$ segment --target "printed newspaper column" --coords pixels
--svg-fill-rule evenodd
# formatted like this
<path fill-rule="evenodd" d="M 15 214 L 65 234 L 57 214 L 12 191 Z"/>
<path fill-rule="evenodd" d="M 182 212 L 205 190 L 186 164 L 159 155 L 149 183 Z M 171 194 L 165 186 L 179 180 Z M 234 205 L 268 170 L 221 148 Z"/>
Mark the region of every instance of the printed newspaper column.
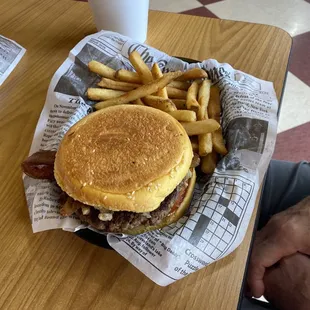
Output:
<path fill-rule="evenodd" d="M 0 87 L 2 84 L 10 74 L 17 65 L 25 53 L 26 51 L 24 48 L 12 40 L 0 35 Z"/>

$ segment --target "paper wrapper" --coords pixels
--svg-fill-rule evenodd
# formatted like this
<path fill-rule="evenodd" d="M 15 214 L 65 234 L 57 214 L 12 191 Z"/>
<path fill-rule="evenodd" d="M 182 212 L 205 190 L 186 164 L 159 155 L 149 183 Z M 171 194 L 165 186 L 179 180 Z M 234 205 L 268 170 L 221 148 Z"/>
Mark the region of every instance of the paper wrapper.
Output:
<path fill-rule="evenodd" d="M 24 48 L 14 41 L 0 35 L 0 87 L 2 84 L 17 65 L 25 53 L 26 51 Z"/>
<path fill-rule="evenodd" d="M 207 71 L 213 83 L 218 85 L 221 91 L 221 101 L 223 113 L 222 120 L 223 132 L 229 152 L 219 163 L 211 178 L 200 176 L 197 181 L 189 215 L 181 218 L 178 222 L 160 230 L 133 237 L 122 238 L 109 233 L 107 238 L 110 245 L 118 252 L 157 284 L 165 286 L 228 255 L 241 243 L 245 235 L 255 203 L 258 190 L 269 163 L 274 149 L 277 125 L 277 114 L 278 104 L 272 82 L 261 80 L 211 59 L 199 63 L 189 64 L 146 45 L 137 43 L 128 38 L 112 32 L 101 31 L 85 38 L 73 48 L 68 57 L 54 75 L 49 87 L 45 104 L 35 132 L 30 154 L 40 150 L 56 150 L 60 141 L 67 130 L 81 118 L 92 112 L 93 103 L 85 95 L 87 88 L 95 86 L 101 78 L 87 69 L 88 61 L 97 60 L 116 70 L 122 68 L 133 70 L 128 58 L 129 53 L 137 49 L 149 67 L 156 61 L 164 72 L 200 67 Z M 72 231 L 86 228 L 75 216 L 63 217 L 59 214 L 59 205 L 58 201 L 60 190 L 53 181 L 32 179 L 24 175 L 25 192 L 34 233 L 57 228 Z"/>

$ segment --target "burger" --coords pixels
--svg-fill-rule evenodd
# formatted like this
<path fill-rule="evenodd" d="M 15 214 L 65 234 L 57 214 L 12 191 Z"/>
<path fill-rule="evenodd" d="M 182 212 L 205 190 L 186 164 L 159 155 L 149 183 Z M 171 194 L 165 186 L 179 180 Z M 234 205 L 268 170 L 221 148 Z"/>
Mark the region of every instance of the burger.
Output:
<path fill-rule="evenodd" d="M 164 227 L 176 221 L 183 216 L 190 204 L 196 179 L 195 169 L 191 167 L 193 156 L 192 146 L 187 134 L 179 122 L 165 112 L 149 107 L 133 105 L 121 105 L 100 110 L 89 115 L 77 122 L 65 135 L 60 144 L 54 160 L 54 178 L 64 194 L 64 203 L 61 209 L 61 214 L 69 216 L 74 213 L 84 222 L 96 229 L 105 232 L 121 233 L 134 235 Z"/>

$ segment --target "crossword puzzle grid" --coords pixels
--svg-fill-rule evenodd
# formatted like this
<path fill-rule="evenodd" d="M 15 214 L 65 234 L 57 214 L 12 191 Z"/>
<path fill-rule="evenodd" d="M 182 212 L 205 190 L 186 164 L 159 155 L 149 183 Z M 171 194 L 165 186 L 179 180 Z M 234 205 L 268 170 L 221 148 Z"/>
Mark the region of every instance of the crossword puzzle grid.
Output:
<path fill-rule="evenodd" d="M 239 221 L 242 217 L 254 188 L 254 183 L 242 177 L 219 177 L 217 176 L 210 179 L 206 192 L 196 190 L 192 202 L 193 206 L 189 220 L 185 217 L 174 226 L 170 226 L 169 233 L 178 235 L 188 241 L 197 248 L 207 255 L 213 260 L 221 256 L 225 251 L 231 242 L 233 237 L 237 232 Z"/>

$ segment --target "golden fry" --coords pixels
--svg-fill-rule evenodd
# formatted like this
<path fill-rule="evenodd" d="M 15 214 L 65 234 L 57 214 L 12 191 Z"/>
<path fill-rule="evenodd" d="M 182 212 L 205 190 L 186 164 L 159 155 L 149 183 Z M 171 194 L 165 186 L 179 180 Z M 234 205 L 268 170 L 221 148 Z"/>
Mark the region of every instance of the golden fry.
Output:
<path fill-rule="evenodd" d="M 210 133 L 220 128 L 220 124 L 214 120 L 210 119 L 209 120 L 197 121 L 195 122 L 181 123 L 184 128 L 189 136 L 195 135 L 199 135 L 203 134 Z"/>
<path fill-rule="evenodd" d="M 115 106 L 115 102 L 114 101 L 106 100 L 107 101 L 102 101 L 98 102 L 95 106 L 96 109 L 103 109 L 111 106 Z M 101 108 L 96 108 L 97 105 L 101 106 L 99 107 Z M 132 101 L 133 105 L 135 102 L 136 101 Z"/>
<path fill-rule="evenodd" d="M 212 151 L 211 153 L 206 156 L 201 158 L 201 170 L 206 174 L 212 174 L 214 171 L 216 167 L 218 161 L 218 157 L 215 151 Z"/>
<path fill-rule="evenodd" d="M 167 89 L 168 95 L 169 98 L 178 99 L 186 99 L 187 95 L 187 92 L 186 91 L 175 88 L 169 87 L 168 85 Z"/>
<path fill-rule="evenodd" d="M 88 98 L 92 100 L 107 100 L 119 97 L 125 94 L 125 92 L 117 90 L 106 89 L 98 88 L 88 88 L 87 93 Z"/>
<path fill-rule="evenodd" d="M 157 92 L 158 90 L 163 88 L 169 83 L 173 80 L 181 75 L 182 74 L 181 70 L 176 72 L 171 72 L 167 74 L 161 78 L 157 80 L 152 82 L 152 83 L 141 86 L 117 98 L 108 100 L 104 103 L 106 104 L 110 104 L 117 105 L 125 104 L 135 100 Z M 96 110 L 102 108 L 103 104 L 98 102 L 95 106 Z"/>
<path fill-rule="evenodd" d="M 140 98 L 135 100 L 134 99 L 133 104 L 140 105 L 144 106 L 144 103 L 143 102 Z"/>
<path fill-rule="evenodd" d="M 203 78 L 208 78 L 208 74 L 202 69 L 198 68 L 194 68 L 187 71 L 181 76 L 176 80 L 179 81 L 185 81 L 198 79 Z"/>
<path fill-rule="evenodd" d="M 162 77 L 163 76 L 162 72 L 159 67 L 157 63 L 155 63 L 152 68 L 152 75 L 154 79 L 155 80 Z M 166 87 L 165 87 L 157 92 L 157 96 L 167 99 L 168 99 L 168 95 Z"/>
<path fill-rule="evenodd" d="M 187 90 L 190 86 L 191 84 L 185 81 L 187 81 L 202 78 L 207 78 L 208 76 L 206 72 L 202 69 L 196 68 L 184 72 L 182 76 L 182 80 L 181 81 L 179 77 L 176 81 L 171 81 L 171 85 L 168 86 L 182 90 Z M 138 73 L 136 72 L 129 71 L 124 69 L 121 69 L 115 72 L 115 78 L 121 81 L 133 83 L 142 83 L 141 79 Z M 165 73 L 164 76 L 169 73 Z"/>
<path fill-rule="evenodd" d="M 188 90 L 186 100 L 187 109 L 190 110 L 194 110 L 192 111 L 198 112 L 199 108 L 199 104 L 198 104 L 197 100 L 199 85 L 197 81 L 194 81 Z"/>
<path fill-rule="evenodd" d="M 212 141 L 214 150 L 218 153 L 222 155 L 226 155 L 228 152 L 226 147 L 224 141 L 221 128 L 212 133 Z"/>
<path fill-rule="evenodd" d="M 139 76 L 136 72 L 129 71 L 124 69 L 119 69 L 121 70 L 116 71 L 115 76 L 115 78 L 121 81 L 132 83 L 142 84 L 141 80 Z"/>
<path fill-rule="evenodd" d="M 117 81 L 105 78 L 102 78 L 102 79 L 97 85 L 101 87 L 115 90 L 128 91 L 132 90 L 140 86 L 142 84 L 131 83 L 119 81 Z"/>
<path fill-rule="evenodd" d="M 210 133 L 206 133 L 208 134 L 202 134 L 198 136 L 199 148 L 199 155 L 201 156 L 205 156 L 210 153 L 211 153 L 213 148 L 212 145 L 212 134 Z"/>
<path fill-rule="evenodd" d="M 201 84 L 199 88 L 198 100 L 200 107 L 197 113 L 197 117 L 199 121 L 200 120 L 208 119 L 207 107 L 208 105 L 210 94 L 210 89 L 211 81 L 209 80 L 204 80 Z M 199 147 L 199 155 L 201 156 L 205 156 L 210 153 L 211 153 L 213 148 L 212 145 L 212 136 L 209 132 L 208 134 L 199 135 L 198 137 Z"/>
<path fill-rule="evenodd" d="M 187 110 L 186 101 L 185 99 L 172 99 L 173 102 L 178 110 Z"/>
<path fill-rule="evenodd" d="M 179 110 L 177 111 L 169 112 L 170 115 L 176 119 L 181 122 L 192 122 L 196 121 L 196 113 L 193 111 L 183 110 Z"/>
<path fill-rule="evenodd" d="M 194 168 L 198 167 L 200 163 L 200 158 L 198 154 L 194 152 L 194 156 L 192 160 L 191 167 Z"/>
<path fill-rule="evenodd" d="M 177 81 L 173 81 L 169 84 L 168 85 L 169 87 L 178 88 L 176 89 L 184 90 L 188 90 L 188 88 L 189 88 L 191 84 L 187 82 Z"/>
<path fill-rule="evenodd" d="M 190 137 L 190 138 L 192 146 L 193 152 L 197 153 L 199 152 L 199 148 L 198 141 L 196 136 L 194 136 Z"/>
<path fill-rule="evenodd" d="M 88 65 L 89 70 L 102 76 L 111 79 L 115 79 L 115 77 L 116 71 L 113 69 L 97 61 L 93 60 L 89 62 Z"/>
<path fill-rule="evenodd" d="M 137 73 L 138 73 L 143 84 L 147 84 L 153 81 L 153 77 L 151 72 L 150 70 L 143 60 L 140 55 L 136 50 L 129 55 L 129 59 L 131 63 L 135 69 Z"/>
<path fill-rule="evenodd" d="M 176 108 L 174 104 L 170 99 L 166 99 L 161 97 L 149 95 L 144 97 L 143 100 L 147 105 L 161 110 L 167 112 L 171 112 L 176 111 Z"/>
<path fill-rule="evenodd" d="M 200 107 L 197 113 L 197 119 L 200 120 L 206 119 L 208 118 L 207 109 L 210 97 L 210 93 L 211 81 L 209 80 L 204 80 L 201 84 L 199 88 L 198 101 Z"/>
<path fill-rule="evenodd" d="M 220 97 L 219 90 L 217 86 L 211 86 L 210 91 L 210 98 L 208 106 L 208 114 L 209 118 L 215 119 L 219 119 L 221 114 L 221 110 Z"/>
<path fill-rule="evenodd" d="M 217 116 L 212 119 L 216 120 L 219 124 L 220 122 L 220 116 Z"/>

